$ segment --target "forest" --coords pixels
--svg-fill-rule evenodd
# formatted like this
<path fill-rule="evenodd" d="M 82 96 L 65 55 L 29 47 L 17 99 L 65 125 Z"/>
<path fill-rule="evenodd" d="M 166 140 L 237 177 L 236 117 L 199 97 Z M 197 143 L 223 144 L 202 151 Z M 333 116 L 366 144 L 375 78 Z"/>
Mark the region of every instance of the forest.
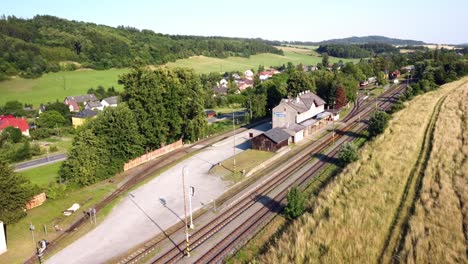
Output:
<path fill-rule="evenodd" d="M 38 16 L 31 19 L 23 19 L 12 16 L 0 17 L 0 48 L 2 52 L 0 56 L 0 80 L 13 76 L 20 76 L 26 78 L 40 77 L 43 73 L 65 70 L 73 70 L 80 67 L 84 68 L 101 69 L 128 67 L 136 62 L 145 65 L 160 65 L 171 61 L 196 55 L 224 58 L 230 56 L 241 56 L 246 57 L 259 53 L 269 53 L 282 54 L 282 51 L 274 47 L 267 42 L 260 39 L 251 39 L 215 37 L 179 36 L 159 34 L 147 29 L 142 30 L 131 27 L 120 26 L 116 28 L 91 23 L 72 21 L 52 16 Z"/>
<path fill-rule="evenodd" d="M 381 43 L 367 43 L 365 44 L 356 45 L 342 44 L 330 44 L 320 45 L 316 52 L 322 53 L 326 53 L 331 56 L 342 58 L 366 58 L 380 54 L 387 53 L 398 53 L 399 49 L 389 44 Z"/>

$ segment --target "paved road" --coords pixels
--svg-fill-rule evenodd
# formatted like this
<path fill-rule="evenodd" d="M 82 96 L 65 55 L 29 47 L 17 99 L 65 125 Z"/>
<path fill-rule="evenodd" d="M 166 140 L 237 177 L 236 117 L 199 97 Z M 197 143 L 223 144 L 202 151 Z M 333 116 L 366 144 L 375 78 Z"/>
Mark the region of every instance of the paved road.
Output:
<path fill-rule="evenodd" d="M 66 159 L 67 158 L 67 154 L 65 153 L 61 153 L 63 154 L 51 155 L 47 157 L 37 159 L 16 164 L 15 167 L 15 171 L 20 171 L 28 169 L 45 165 L 61 161 Z"/>
<path fill-rule="evenodd" d="M 45 263 L 66 263 L 70 264 L 77 263 L 103 263 L 114 257 L 119 256 L 135 246 L 155 236 L 176 223 L 184 216 L 182 193 L 182 171 L 185 166 L 188 170 L 188 174 L 185 178 L 186 191 L 190 185 L 195 187 L 195 195 L 193 199 L 193 211 L 197 210 L 223 194 L 229 187 L 229 183 L 224 181 L 219 177 L 207 173 L 211 167 L 233 155 L 233 136 L 204 149 L 195 155 L 182 161 L 176 165 L 168 169 L 146 184 L 133 191 L 128 196 L 122 197 L 121 201 L 115 206 L 106 219 L 94 229 L 49 259 Z M 236 135 L 236 154 L 249 148 L 248 136 L 250 131 L 257 135 L 271 128 L 271 123 L 266 123 Z"/>

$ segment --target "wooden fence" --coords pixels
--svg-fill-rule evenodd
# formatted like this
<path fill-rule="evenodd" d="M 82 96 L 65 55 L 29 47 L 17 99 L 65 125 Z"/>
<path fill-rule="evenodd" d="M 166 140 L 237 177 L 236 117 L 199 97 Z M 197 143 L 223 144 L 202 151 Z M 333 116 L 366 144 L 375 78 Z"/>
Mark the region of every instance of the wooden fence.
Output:
<path fill-rule="evenodd" d="M 173 143 L 160 148 L 151 152 L 147 153 L 124 164 L 124 171 L 126 171 L 130 169 L 145 163 L 158 157 L 177 149 L 183 146 L 182 140 L 180 140 Z"/>

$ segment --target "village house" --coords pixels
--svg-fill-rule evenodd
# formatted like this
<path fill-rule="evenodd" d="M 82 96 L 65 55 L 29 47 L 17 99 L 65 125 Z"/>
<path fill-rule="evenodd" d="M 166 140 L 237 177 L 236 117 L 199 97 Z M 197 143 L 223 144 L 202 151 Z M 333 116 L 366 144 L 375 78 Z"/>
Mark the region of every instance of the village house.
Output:
<path fill-rule="evenodd" d="M 101 101 L 101 106 L 102 104 L 103 108 L 110 107 L 116 107 L 118 105 L 119 97 L 117 96 L 114 96 L 106 98 Z"/>
<path fill-rule="evenodd" d="M 92 102 L 87 102 L 85 106 L 85 109 L 92 110 L 102 111 L 104 108 L 104 107 L 101 103 L 100 101 L 90 101 Z"/>
<path fill-rule="evenodd" d="M 241 91 L 242 91 L 250 87 L 253 87 L 254 81 L 250 79 L 244 78 L 243 79 L 236 82 L 238 88 L 240 92 Z"/>
<path fill-rule="evenodd" d="M 244 73 L 244 78 L 251 80 L 253 80 L 254 74 L 252 70 L 246 70 Z"/>
<path fill-rule="evenodd" d="M 0 131 L 2 131 L 6 128 L 12 126 L 10 127 L 18 128 L 21 132 L 23 135 L 28 137 L 30 136 L 29 131 L 29 124 L 28 124 L 26 119 L 22 117 L 23 118 L 17 118 L 11 115 L 6 115 L 8 116 L 0 116 Z"/>
<path fill-rule="evenodd" d="M 93 118 L 98 114 L 94 111 L 89 109 L 85 109 L 81 111 L 73 116 L 72 117 L 72 124 L 74 128 L 75 128 L 82 125 L 89 119 Z"/>
<path fill-rule="evenodd" d="M 93 94 L 85 94 L 87 95 L 71 96 L 67 96 L 64 101 L 64 104 L 68 105 L 70 110 L 70 112 L 79 112 L 80 110 L 79 103 L 85 104 L 88 102 L 90 102 L 99 101 L 95 95 Z"/>

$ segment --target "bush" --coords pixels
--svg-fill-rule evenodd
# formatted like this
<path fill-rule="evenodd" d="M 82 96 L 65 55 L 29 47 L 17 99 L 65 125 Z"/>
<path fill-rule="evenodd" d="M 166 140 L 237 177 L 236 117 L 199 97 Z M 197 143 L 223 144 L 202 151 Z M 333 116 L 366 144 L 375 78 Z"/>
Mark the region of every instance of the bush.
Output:
<path fill-rule="evenodd" d="M 58 151 L 58 147 L 55 145 L 51 145 L 49 149 L 49 150 L 51 153 L 54 152 Z"/>
<path fill-rule="evenodd" d="M 357 161 L 359 157 L 356 145 L 355 145 L 351 142 L 347 142 L 343 144 L 339 153 L 339 162 L 341 166 L 344 166 L 352 162 Z"/>
<path fill-rule="evenodd" d="M 384 131 L 388 125 L 388 122 L 390 118 L 390 115 L 382 111 L 378 111 L 373 113 L 369 121 L 369 125 L 368 129 L 369 133 L 369 137 L 374 137 L 384 132 Z"/>
<path fill-rule="evenodd" d="M 301 215 L 304 211 L 305 207 L 304 204 L 305 200 L 305 196 L 297 187 L 293 187 L 288 193 L 287 198 L 287 204 L 285 208 L 285 214 L 288 219 L 294 219 Z"/>
<path fill-rule="evenodd" d="M 51 135 L 51 130 L 47 128 L 36 128 L 38 129 L 31 130 L 30 133 L 31 138 L 35 140 L 38 140 L 50 137 Z"/>
<path fill-rule="evenodd" d="M 54 200 L 54 199 L 58 199 L 65 196 L 66 191 L 67 189 L 65 184 L 58 184 L 54 182 L 55 183 L 50 183 L 46 193 L 47 198 Z"/>
<path fill-rule="evenodd" d="M 39 145 L 37 144 L 33 144 L 31 147 L 31 148 L 30 152 L 32 156 L 37 156 L 41 154 L 41 150 Z"/>
<path fill-rule="evenodd" d="M 8 126 L 3 130 L 2 135 L 6 135 L 7 136 L 7 140 L 11 142 L 16 143 L 20 142 L 22 138 L 22 134 L 20 129 L 10 126 Z"/>

